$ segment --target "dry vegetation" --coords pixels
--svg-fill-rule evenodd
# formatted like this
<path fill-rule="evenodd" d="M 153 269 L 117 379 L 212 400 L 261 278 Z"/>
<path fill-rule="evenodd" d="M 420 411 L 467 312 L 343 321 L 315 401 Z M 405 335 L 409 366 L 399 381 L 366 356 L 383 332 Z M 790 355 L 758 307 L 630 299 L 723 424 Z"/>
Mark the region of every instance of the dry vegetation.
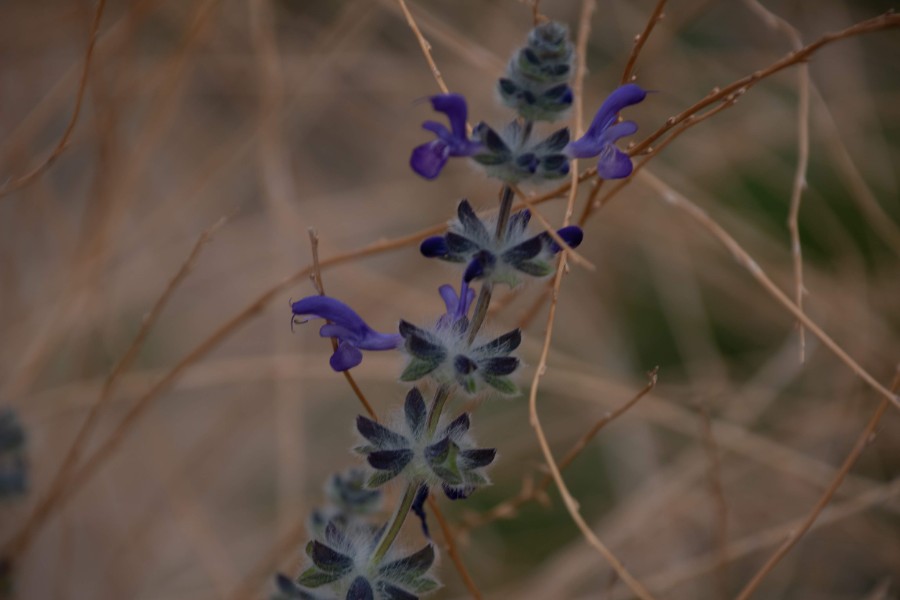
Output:
<path fill-rule="evenodd" d="M 7 1 L 0 9 L 0 406 L 15 407 L 28 429 L 31 485 L 27 497 L 0 505 L 0 541 L 13 562 L 17 598 L 262 598 L 274 571 L 297 569 L 305 516 L 321 499 L 321 483 L 330 472 L 353 464 L 351 420 L 361 409 L 344 379 L 327 369 L 328 345 L 309 328 L 289 332 L 287 299 L 311 294 L 308 228 L 316 228 L 328 293 L 351 300 L 375 327 L 388 330 L 400 316 L 421 322 L 436 312 L 436 288 L 456 273 L 423 260 L 414 249 L 423 228 L 441 227 L 463 195 L 482 208 L 494 207 L 498 186 L 457 161 L 434 183 L 416 178 L 406 163 L 428 109 L 415 102 L 438 88 L 396 0 Z M 734 598 L 822 497 L 859 439 L 861 455 L 813 526 L 764 578 L 754 598 L 885 599 L 900 595 L 900 414 L 886 393 L 900 360 L 900 140 L 898 30 L 854 34 L 815 50 L 804 74 L 796 64 L 766 78 L 670 143 L 588 220 L 581 253 L 597 270 L 572 265 L 562 282 L 546 369 L 533 398 L 557 461 L 600 419 L 636 395 L 659 365 L 657 386 L 598 433 L 563 473 L 587 526 L 657 599 Z M 529 420 L 528 395 L 479 407 L 478 435 L 501 450 L 492 487 L 457 505 L 442 501 L 464 561 L 485 598 L 623 598 L 632 593 L 579 533 L 549 480 L 546 494 L 528 492 L 547 472 Z M 781 59 L 797 46 L 878 15 L 885 7 L 874 1 L 771 2 L 782 23 L 752 3 L 671 2 L 636 60 L 638 82 L 657 92 L 629 113 L 645 137 L 706 95 Z M 421 0 L 409 5 L 448 87 L 467 95 L 471 115 L 499 121 L 493 83 L 533 22 L 531 7 L 515 0 Z M 644 30 L 657 3 L 598 0 L 590 22 L 583 93 L 585 120 L 621 78 L 636 34 Z M 495 331 L 526 322 L 524 390 L 540 364 L 548 307 L 543 283 L 519 289 L 487 323 Z M 396 357 L 370 355 L 353 373 L 381 414 L 401 398 Z M 802 189 L 797 229 L 802 247 L 803 309 L 847 357 L 840 357 L 809 327 L 797 328 L 797 266 L 787 219 Z M 580 0 L 543 1 L 539 10 L 579 31 Z M 440 598 L 464 597 L 467 591 L 446 559 Z M 539 207 L 554 224 L 563 221 L 568 189 Z M 491 509 L 516 497 L 524 487 L 529 501 L 488 524 Z M 590 178 L 574 194 L 576 218 L 593 190 Z M 554 190 L 523 190 L 533 198 Z"/>

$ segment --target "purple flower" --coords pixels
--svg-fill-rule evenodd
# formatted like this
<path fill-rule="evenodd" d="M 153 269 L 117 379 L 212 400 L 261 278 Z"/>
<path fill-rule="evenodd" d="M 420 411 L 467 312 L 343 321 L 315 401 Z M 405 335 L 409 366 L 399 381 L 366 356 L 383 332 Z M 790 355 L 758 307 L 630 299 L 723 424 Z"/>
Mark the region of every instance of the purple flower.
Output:
<path fill-rule="evenodd" d="M 374 331 L 350 307 L 336 299 L 320 295 L 304 298 L 291 304 L 292 314 L 298 316 L 309 316 L 326 319 L 328 323 L 322 325 L 319 332 L 321 337 L 331 337 L 339 340 L 339 345 L 330 359 L 330 364 L 334 371 L 344 371 L 359 365 L 362 359 L 361 350 L 394 350 L 403 343 L 403 338 L 398 334 L 387 334 Z"/>
<path fill-rule="evenodd" d="M 430 97 L 433 109 L 447 115 L 451 129 L 449 130 L 442 124 L 432 121 L 423 122 L 423 128 L 434 133 L 437 139 L 418 146 L 413 150 L 410 160 L 410 165 L 415 172 L 427 179 L 433 179 L 437 177 L 450 156 L 471 156 L 480 148 L 480 144 L 469 140 L 466 129 L 467 109 L 464 97 L 459 94 L 443 94 Z"/>
<path fill-rule="evenodd" d="M 605 179 L 618 179 L 628 177 L 634 169 L 629 156 L 618 149 L 614 144 L 618 139 L 634 134 L 638 128 L 637 124 L 631 121 L 616 122 L 620 111 L 624 108 L 642 102 L 648 93 L 635 84 L 626 84 L 617 88 L 603 103 L 585 134 L 579 139 L 569 144 L 565 150 L 571 158 L 586 158 L 599 156 L 598 167 L 598 174 Z"/>
<path fill-rule="evenodd" d="M 455 289 L 452 285 L 447 284 L 440 286 L 439 292 L 446 306 L 446 313 L 439 318 L 438 325 L 439 328 L 451 326 L 463 319 L 467 318 L 470 307 L 475 297 L 475 292 L 471 289 L 466 281 L 462 281 L 460 289 L 460 294 L 458 296 Z"/>

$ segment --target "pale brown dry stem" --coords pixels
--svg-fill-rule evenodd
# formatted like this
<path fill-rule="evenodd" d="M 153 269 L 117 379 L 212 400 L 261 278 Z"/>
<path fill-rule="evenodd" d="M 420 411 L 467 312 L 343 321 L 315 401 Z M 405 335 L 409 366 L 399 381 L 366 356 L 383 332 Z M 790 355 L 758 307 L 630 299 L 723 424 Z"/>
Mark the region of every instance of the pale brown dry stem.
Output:
<path fill-rule="evenodd" d="M 682 210 L 705 228 L 729 250 L 736 261 L 747 270 L 766 292 L 791 313 L 833 353 L 847 366 L 870 386 L 900 409 L 900 398 L 881 384 L 861 366 L 839 345 L 802 311 L 777 287 L 754 259 L 744 250 L 742 246 L 703 210 L 678 192 L 644 169 L 640 175 L 650 186 L 657 190 L 665 201 Z"/>
<path fill-rule="evenodd" d="M 719 101 L 725 101 L 729 106 L 734 104 L 734 100 L 748 89 L 768 77 L 795 64 L 803 63 L 820 48 L 834 42 L 858 35 L 900 26 L 900 15 L 887 13 L 878 17 L 858 23 L 839 32 L 827 34 L 796 52 L 792 52 L 769 66 L 741 78 L 722 88 L 716 88 L 709 94 L 677 115 L 670 117 L 665 124 L 647 138 L 629 149 L 628 153 L 631 157 L 642 154 L 651 149 L 653 143 L 676 126 L 692 118 L 701 110 Z M 530 199 L 533 204 L 538 204 L 560 197 L 568 192 L 572 184 L 568 182 L 550 191 Z M 583 182 L 596 176 L 596 168 L 589 168 L 578 176 L 578 183 Z"/>
<path fill-rule="evenodd" d="M 577 64 L 572 88 L 574 98 L 572 120 L 572 137 L 576 139 L 580 138 L 583 132 L 583 94 L 584 80 L 587 69 L 587 46 L 590 35 L 591 18 L 596 6 L 595 1 L 585 1 L 582 5 L 576 42 L 576 56 Z M 573 207 L 578 188 L 578 167 L 579 163 L 577 159 L 572 159 L 570 164 L 571 174 L 571 183 L 569 191 L 569 201 L 567 207 Z M 568 208 L 564 218 L 564 223 L 568 224 L 571 218 L 571 208 Z"/>
<path fill-rule="evenodd" d="M 131 343 L 105 380 L 100 394 L 91 406 L 85 419 L 75 437 L 58 472 L 13 541 L 4 547 L 3 555 L 13 558 L 19 554 L 39 528 L 63 493 L 71 472 L 79 460 L 86 444 L 102 411 L 111 400 L 115 385 L 121 375 L 133 364 L 153 327 L 175 291 L 190 273 L 202 250 L 218 229 L 224 225 L 227 219 L 223 218 L 201 233 L 188 256 L 170 281 L 149 312 L 144 316 L 141 326 Z"/>
<path fill-rule="evenodd" d="M 532 15 L 533 24 L 535 27 L 547 21 L 547 17 L 540 12 L 540 0 L 530 0 Z"/>
<path fill-rule="evenodd" d="M 649 162 L 678 137 L 692 127 L 706 120 L 737 102 L 738 94 L 725 99 L 721 104 L 699 115 L 695 115 L 687 119 L 674 131 L 659 144 L 647 150 L 641 161 L 636 164 L 632 173 L 628 178 L 621 180 L 599 200 L 594 200 L 595 194 L 593 189 L 590 202 L 585 206 L 591 208 L 586 213 L 585 220 L 593 215 L 595 211 L 603 208 L 623 189 L 631 182 L 634 178 Z M 604 180 L 598 179 L 597 183 L 601 184 Z"/>
<path fill-rule="evenodd" d="M 593 184 L 591 190 L 585 203 L 578 221 L 579 226 L 583 226 L 587 221 L 593 211 L 593 208 L 595 204 L 597 195 L 598 195 L 606 179 L 600 178 L 599 175 Z M 630 179 L 625 179 L 624 182 L 626 182 Z"/>
<path fill-rule="evenodd" d="M 79 118 L 87 86 L 91 63 L 98 37 L 100 23 L 106 6 L 106 0 L 99 0 L 91 24 L 87 48 L 84 57 L 84 62 L 76 95 L 74 108 L 66 128 L 49 156 L 31 171 L 8 182 L 0 189 L 0 198 L 22 189 L 34 181 L 50 167 L 61 154 L 65 151 Z"/>
<path fill-rule="evenodd" d="M 651 33 L 656 24 L 664 18 L 663 11 L 667 0 L 659 0 L 656 5 L 642 33 L 635 36 L 634 45 L 628 59 L 620 82 L 624 84 L 634 80 L 633 73 L 638 57 Z"/>
<path fill-rule="evenodd" d="M 889 407 L 888 399 L 883 399 L 875 411 L 867 425 L 862 432 L 831 483 L 796 530 L 792 531 L 766 562 L 739 593 L 736 600 L 748 600 L 761 583 L 765 576 L 772 571 L 777 564 L 799 541 L 802 537 L 812 526 L 820 514 L 828 504 L 845 478 L 867 446 L 872 442 L 875 431 L 880 421 Z M 900 366 L 891 385 L 891 391 L 896 392 L 900 387 Z"/>
<path fill-rule="evenodd" d="M 900 228 L 879 203 L 875 194 L 867 183 L 846 144 L 839 133 L 833 113 L 825 102 L 816 86 L 812 83 L 811 90 L 821 105 L 819 110 L 815 113 L 818 117 L 818 134 L 826 142 L 824 145 L 836 166 L 838 173 L 872 229 L 893 251 L 895 255 L 900 256 Z"/>
<path fill-rule="evenodd" d="M 587 542 L 605 559 L 634 593 L 643 600 L 652 600 L 653 596 L 649 592 L 625 567 L 623 563 L 611 552 L 593 532 L 582 516 L 577 502 L 571 495 L 562 477 L 547 440 L 537 412 L 537 395 L 540 378 L 546 368 L 555 317 L 559 288 L 565 269 L 565 255 L 560 257 L 555 277 L 553 291 L 541 355 L 532 379 L 529 396 L 529 420 L 535 432 L 541 450 L 567 511 Z"/>
<path fill-rule="evenodd" d="M 701 437 L 705 452 L 708 458 L 707 473 L 708 483 L 715 510 L 715 547 L 718 558 L 718 564 L 716 568 L 716 577 L 718 590 L 720 598 L 728 598 L 728 581 L 727 556 L 726 552 L 728 536 L 728 509 L 721 478 L 721 462 L 719 450 L 712 427 L 708 406 L 702 405 L 699 408 L 701 419 Z"/>
<path fill-rule="evenodd" d="M 622 563 L 602 542 L 593 532 L 580 513 L 577 501 L 571 495 L 562 477 L 543 430 L 537 410 L 537 396 L 540 379 L 547 367 L 547 359 L 551 343 L 559 290 L 563 276 L 566 272 L 566 253 L 559 256 L 553 287 L 550 307 L 541 354 L 532 379 L 529 395 L 529 421 L 534 430 L 545 461 L 556 484 L 564 504 L 572 519 L 587 541 L 613 568 L 632 591 L 643 600 L 652 600 L 652 596 L 642 584 L 632 576 Z M 571 215 L 574 207 L 575 194 L 571 194 L 568 201 L 565 215 Z M 572 187 L 576 185 L 577 179 L 573 178 Z"/>
<path fill-rule="evenodd" d="M 442 93 L 447 94 L 449 91 L 436 64 L 431 55 L 431 48 L 430 44 L 422 34 L 413 16 L 407 6 L 405 0 L 397 0 L 398 4 L 406 19 L 408 25 L 413 32 L 419 44 L 427 63 L 436 82 Z"/>
<path fill-rule="evenodd" d="M 882 487 L 874 488 L 837 504 L 827 507 L 818 519 L 812 524 L 813 529 L 832 524 L 884 503 L 900 495 L 900 478 L 896 478 Z M 804 518 L 789 521 L 748 535 L 730 543 L 727 549 L 727 560 L 733 561 L 765 548 L 776 545 L 802 525 Z M 718 564 L 716 553 L 707 553 L 678 564 L 647 579 L 649 586 L 659 593 L 713 570 Z M 631 598 L 633 594 L 616 594 L 614 598 Z"/>
<path fill-rule="evenodd" d="M 770 65 L 741 78 L 722 88 L 718 88 L 696 103 L 675 116 L 669 118 L 662 127 L 635 146 L 630 152 L 631 156 L 641 153 L 649 147 L 658 139 L 674 127 L 701 110 L 739 91 L 749 89 L 764 79 L 791 66 L 804 62 L 815 52 L 828 44 L 855 36 L 900 26 L 900 15 L 886 13 L 877 17 L 860 22 L 840 31 L 826 34 L 815 41 L 787 55 Z"/>
<path fill-rule="evenodd" d="M 54 322 L 53 326 L 38 334 L 25 350 L 15 376 L 4 391 L 12 398 L 23 393 L 34 381 L 53 354 L 50 349 L 69 332 L 79 313 L 97 294 L 97 288 L 83 285 L 78 273 L 87 272 L 86 280 L 90 280 L 93 265 L 101 264 L 101 256 L 96 256 L 90 261 L 84 260 L 87 254 L 79 253 L 77 257 L 83 260 L 73 265 L 75 274 L 64 295 L 73 299 L 64 305 L 63 313 Z M 165 90 L 159 95 L 158 102 L 169 106 L 154 112 L 149 124 L 143 127 L 133 146 L 135 150 L 116 177 L 123 179 L 133 178 L 138 169 L 137 165 L 145 164 L 151 149 L 165 130 L 165 121 L 170 116 L 176 83 L 184 69 L 189 48 L 197 39 L 217 0 L 210 0 L 196 9 L 190 28 L 183 39 L 171 69 L 166 70 L 171 73 Z M 123 200 L 118 200 L 115 211 L 121 214 L 124 209 Z M 110 213 L 102 216 L 105 228 L 109 228 Z M 84 249 L 89 249 L 95 240 L 89 239 Z M 121 198 L 131 198 L 133 194 L 123 194 Z M 107 194 L 116 195 L 117 191 L 113 190 Z M 99 251 L 101 247 L 97 246 L 91 250 Z M 122 185 L 120 189 L 129 187 Z"/>
<path fill-rule="evenodd" d="M 798 122 L 797 141 L 798 155 L 792 187 L 787 224 L 790 233 L 795 285 L 794 301 L 799 309 L 803 311 L 803 300 L 804 294 L 802 250 L 799 231 L 799 214 L 802 195 L 807 186 L 806 177 L 809 159 L 810 78 L 808 64 L 804 63 L 798 65 Z M 799 31 L 786 20 L 767 9 L 757 0 L 745 0 L 748 6 L 764 20 L 771 28 L 783 31 L 789 39 L 795 51 L 799 51 L 803 46 Z M 805 362 L 805 332 L 802 323 L 798 322 L 799 348 L 799 357 L 801 362 Z"/>
<path fill-rule="evenodd" d="M 547 498 L 545 492 L 553 482 L 553 477 L 548 474 L 535 486 L 528 476 L 524 481 L 521 491 L 514 497 L 496 506 L 485 513 L 477 515 L 466 520 L 461 532 L 467 532 L 500 519 L 513 518 L 521 506 L 531 501 L 543 501 Z M 648 373 L 649 382 L 638 393 L 613 411 L 607 413 L 592 426 L 570 449 L 558 464 L 560 471 L 565 470 L 584 450 L 590 442 L 603 428 L 626 412 L 651 391 L 655 388 L 658 378 L 658 366 Z"/>
<path fill-rule="evenodd" d="M 166 390 L 191 366 L 203 358 L 249 320 L 257 315 L 277 297 L 291 286 L 308 277 L 314 271 L 311 264 L 268 289 L 242 310 L 225 322 L 177 363 L 154 385 L 139 398 L 116 428 L 81 467 L 73 473 L 66 486 L 55 495 L 47 498 L 47 506 L 42 507 L 40 514 L 33 523 L 26 523 L 3 548 L 2 555 L 14 557 L 25 551 L 30 544 L 34 535 L 52 511 L 65 503 L 80 487 L 94 476 L 101 465 L 110 458 L 140 417 L 152 404 L 153 400 Z M 408 246 L 443 230 L 446 225 L 439 225 L 407 236 L 378 242 L 359 249 L 343 253 L 321 261 L 320 266 L 324 269 L 357 259 Z"/>
<path fill-rule="evenodd" d="M 430 494 L 427 501 L 441 530 L 445 543 L 445 549 L 471 596 L 477 600 L 481 600 L 483 596 L 468 571 L 459 554 L 454 534 L 448 522 L 440 510 L 436 498 Z"/>

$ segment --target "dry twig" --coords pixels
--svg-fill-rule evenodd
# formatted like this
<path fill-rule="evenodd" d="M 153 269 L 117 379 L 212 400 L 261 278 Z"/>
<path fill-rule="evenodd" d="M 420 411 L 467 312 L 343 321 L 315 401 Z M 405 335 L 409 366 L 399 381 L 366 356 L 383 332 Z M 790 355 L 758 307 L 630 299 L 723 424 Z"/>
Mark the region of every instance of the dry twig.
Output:
<path fill-rule="evenodd" d="M 883 399 L 859 437 L 837 473 L 831 483 L 796 530 L 792 531 L 761 568 L 754 575 L 737 596 L 737 600 L 748 600 L 764 579 L 774 568 L 777 564 L 799 541 L 810 528 L 830 501 L 845 478 L 867 446 L 873 441 L 876 429 L 880 421 L 889 407 L 888 399 Z M 900 387 L 900 366 L 891 386 L 891 391 L 896 392 Z"/>
<path fill-rule="evenodd" d="M 797 140 L 798 154 L 790 199 L 790 205 L 787 223 L 790 234 L 795 284 L 794 302 L 802 312 L 804 294 L 802 250 L 799 229 L 799 213 L 803 190 L 807 188 L 806 176 L 809 160 L 810 79 L 808 63 L 800 63 L 798 67 L 798 125 Z M 786 20 L 770 11 L 757 0 L 745 0 L 748 6 L 766 22 L 769 27 L 783 31 L 789 39 L 795 51 L 800 51 L 803 46 L 799 31 Z M 799 357 L 801 362 L 805 362 L 805 332 L 802 323 L 798 322 L 799 348 Z"/>
<path fill-rule="evenodd" d="M 189 254 L 148 313 L 144 317 L 140 328 L 131 343 L 105 380 L 99 396 L 91 406 L 85 419 L 65 457 L 62 465 L 47 490 L 43 495 L 15 537 L 5 545 L 2 554 L 9 557 L 16 557 L 27 548 L 32 538 L 57 504 L 61 501 L 70 475 L 75 467 L 101 413 L 111 399 L 116 383 L 120 377 L 133 363 L 142 348 L 147 337 L 176 289 L 190 273 L 204 247 L 218 229 L 224 225 L 226 219 L 222 218 L 200 235 Z"/>
<path fill-rule="evenodd" d="M 98 0 L 90 29 L 88 43 L 85 53 L 83 66 L 75 99 L 75 105 L 67 125 L 62 135 L 48 157 L 32 170 L 27 173 L 7 182 L 0 190 L 0 198 L 22 189 L 34 181 L 42 174 L 62 155 L 69 143 L 71 137 L 79 118 L 87 86 L 90 69 L 98 36 L 100 23 L 106 6 L 106 0 Z"/>
<path fill-rule="evenodd" d="M 839 345 L 802 311 L 777 287 L 754 259 L 716 222 L 703 210 L 685 197 L 677 192 L 655 176 L 644 170 L 641 174 L 642 178 L 662 196 L 665 201 L 684 211 L 720 241 L 731 253 L 735 260 L 749 272 L 765 290 L 770 295 L 807 327 L 815 336 L 845 364 L 871 387 L 900 409 L 900 398 L 880 383 L 860 365 Z"/>

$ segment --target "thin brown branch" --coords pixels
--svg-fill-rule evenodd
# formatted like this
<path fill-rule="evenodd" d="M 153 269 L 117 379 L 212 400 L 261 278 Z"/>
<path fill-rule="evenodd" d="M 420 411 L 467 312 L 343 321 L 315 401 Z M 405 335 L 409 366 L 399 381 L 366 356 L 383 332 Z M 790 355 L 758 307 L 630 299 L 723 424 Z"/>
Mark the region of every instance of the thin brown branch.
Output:
<path fill-rule="evenodd" d="M 161 379 L 142 395 L 138 399 L 113 432 L 69 479 L 65 488 L 49 499 L 47 506 L 42 508 L 40 516 L 35 522 L 20 528 L 10 541 L 3 546 L 2 555 L 15 558 L 29 546 L 36 532 L 52 512 L 65 504 L 79 488 L 95 475 L 101 465 L 106 462 L 156 398 L 174 384 L 184 372 L 216 348 L 243 325 L 258 314 L 291 286 L 308 277 L 313 271 L 312 265 L 308 265 L 269 288 L 243 309 L 221 325 L 170 369 Z M 360 258 L 375 255 L 417 243 L 423 238 L 443 231 L 447 225 L 441 224 L 403 237 L 380 241 L 358 249 L 340 254 L 324 260 L 320 264 L 322 270 Z"/>
<path fill-rule="evenodd" d="M 896 478 L 882 487 L 874 488 L 837 504 L 833 504 L 826 508 L 812 526 L 814 529 L 835 523 L 858 514 L 871 508 L 881 506 L 900 495 L 900 478 Z M 706 553 L 700 556 L 689 559 L 647 578 L 648 585 L 656 592 L 662 593 L 680 584 L 707 573 L 716 568 L 719 560 L 715 553 Z M 804 518 L 791 520 L 763 530 L 754 532 L 730 543 L 727 549 L 727 557 L 730 562 L 747 556 L 762 549 L 777 545 L 801 526 Z M 617 593 L 614 597 L 624 600 L 633 596 L 629 593 Z"/>
<path fill-rule="evenodd" d="M 466 520 L 460 531 L 467 532 L 495 521 L 501 519 L 514 517 L 520 507 L 525 504 L 532 501 L 542 501 L 546 499 L 546 491 L 553 482 L 553 477 L 547 473 L 535 487 L 529 477 L 524 481 L 522 489 L 516 496 L 496 506 L 485 513 L 478 514 Z M 639 392 L 624 403 L 612 411 L 607 413 L 592 426 L 569 450 L 558 464 L 560 471 L 565 470 L 580 455 L 590 442 L 602 429 L 625 413 L 650 392 L 654 389 L 657 383 L 659 366 L 647 373 L 648 382 Z"/>
<path fill-rule="evenodd" d="M 471 596 L 477 600 L 481 600 L 483 596 L 461 559 L 455 540 L 454 534 L 448 522 L 442 513 L 434 496 L 429 494 L 428 503 L 440 527 L 445 544 L 445 550 L 453 563 L 461 579 L 468 590 Z"/>
<path fill-rule="evenodd" d="M 0 190 L 0 198 L 22 189 L 30 184 L 46 171 L 62 154 L 68 145 L 80 115 L 89 77 L 90 68 L 94 54 L 100 25 L 106 4 L 106 0 L 98 0 L 90 28 L 88 43 L 85 53 L 83 66 L 75 99 L 75 106 L 65 129 L 51 153 L 38 165 L 30 171 L 6 183 Z"/>
<path fill-rule="evenodd" d="M 537 395 L 540 379 L 546 369 L 557 304 L 558 292 L 565 269 L 565 255 L 561 255 L 559 260 L 554 282 L 554 286 L 541 354 L 532 379 L 529 396 L 529 421 L 534 430 L 543 455 L 566 509 L 586 540 L 611 566 L 634 593 L 643 600 L 652 600 L 653 596 L 625 567 L 623 563 L 612 553 L 594 533 L 581 514 L 578 504 L 569 491 L 562 477 L 543 430 L 537 410 Z"/>
<path fill-rule="evenodd" d="M 580 138 L 583 131 L 583 89 L 587 66 L 587 46 L 590 34 L 591 18 L 595 8 L 595 2 L 586 0 L 582 5 L 576 42 L 576 56 L 577 64 L 572 88 L 574 97 L 572 123 L 573 138 Z M 578 189 L 578 169 L 579 161 L 573 158 L 570 164 L 571 174 L 571 181 L 568 206 L 574 207 L 574 202 Z M 567 210 L 564 220 L 567 226 L 571 218 L 571 211 Z"/>
<path fill-rule="evenodd" d="M 555 319 L 558 295 L 563 275 L 566 273 L 566 255 L 562 253 L 559 257 L 553 287 L 550 307 L 543 344 L 539 361 L 534 371 L 529 394 L 529 421 L 535 432 L 542 453 L 565 506 L 572 519 L 583 535 L 588 544 L 595 548 L 634 593 L 643 600 L 652 600 L 653 596 L 649 592 L 625 567 L 623 563 L 613 554 L 593 532 L 582 516 L 577 502 L 571 495 L 562 477 L 546 438 L 537 410 L 537 396 L 540 379 L 546 370 Z M 569 199 L 566 214 L 571 214 L 575 199 L 573 194 Z"/>
<path fill-rule="evenodd" d="M 423 54 L 435 80 L 442 93 L 447 94 L 449 91 L 437 66 L 431 55 L 431 46 L 420 30 L 415 20 L 407 6 L 405 0 L 397 0 L 398 4 L 406 19 L 408 25 L 413 32 L 419 44 Z"/>
<path fill-rule="evenodd" d="M 224 225 L 227 219 L 223 218 L 201 233 L 187 257 L 150 310 L 144 317 L 140 328 L 125 352 L 114 366 L 104 382 L 99 395 L 92 405 L 50 486 L 37 503 L 17 535 L 4 550 L 4 556 L 15 557 L 27 545 L 56 504 L 60 500 L 72 470 L 78 462 L 101 413 L 111 399 L 116 383 L 120 377 L 133 363 L 142 348 L 151 330 L 177 288 L 190 273 L 202 250 L 218 229 Z"/>
<path fill-rule="evenodd" d="M 790 234 L 795 286 L 794 301 L 802 311 L 804 294 L 802 250 L 799 229 L 799 214 L 802 195 L 807 186 L 806 177 L 809 160 L 810 80 L 808 64 L 803 63 L 798 66 L 798 123 L 797 140 L 798 156 L 792 186 L 787 224 Z M 786 20 L 767 9 L 757 0 L 745 0 L 749 7 L 763 19 L 771 28 L 783 31 L 789 39 L 795 51 L 801 50 L 803 46 L 799 31 Z M 799 348 L 799 356 L 801 363 L 805 361 L 805 332 L 802 323 L 798 322 Z"/>
<path fill-rule="evenodd" d="M 777 73 L 791 66 L 805 62 L 818 50 L 832 43 L 855 36 L 900 26 L 900 15 L 888 12 L 874 18 L 860 22 L 837 32 L 829 33 L 796 51 L 793 51 L 770 65 L 743 77 L 721 88 L 717 88 L 705 97 L 680 113 L 667 119 L 664 125 L 629 151 L 631 156 L 641 153 L 674 127 L 703 109 L 731 95 L 736 92 L 749 89 L 764 79 Z"/>
<path fill-rule="evenodd" d="M 561 470 L 567 468 L 601 430 L 611 422 L 618 418 L 630 409 L 654 389 L 657 384 L 659 367 L 657 366 L 647 373 L 648 383 L 636 395 L 620 406 L 597 421 L 572 447 L 558 464 Z M 539 484 L 538 488 L 544 488 L 553 480 L 547 475 L 544 480 Z"/>
<path fill-rule="evenodd" d="M 705 228 L 729 250 L 736 261 L 747 270 L 766 292 L 791 313 L 833 353 L 847 366 L 870 386 L 900 409 L 900 398 L 880 383 L 860 365 L 839 345 L 801 310 L 777 287 L 754 259 L 744 250 L 742 246 L 702 209 L 649 172 L 645 170 L 640 175 L 649 185 L 658 191 L 665 201 L 682 210 Z"/>
<path fill-rule="evenodd" d="M 752 86 L 786 68 L 806 61 L 819 49 L 831 43 L 854 36 L 900 26 L 900 15 L 886 13 L 875 18 L 858 23 L 841 31 L 825 35 L 798 51 L 789 54 L 765 68 L 758 70 L 735 81 L 723 88 L 716 87 L 705 97 L 677 115 L 671 117 L 655 132 L 639 143 L 628 149 L 628 153 L 631 157 L 644 154 L 652 149 L 655 142 L 677 126 L 697 117 L 695 115 L 706 107 L 721 101 L 727 102 L 729 106 L 733 105 L 736 99 Z M 567 182 L 554 189 L 529 199 L 534 204 L 538 204 L 561 197 L 570 191 L 572 183 Z M 592 167 L 579 174 L 578 183 L 596 177 L 597 173 L 596 168 Z"/>
<path fill-rule="evenodd" d="M 708 458 L 707 478 L 711 496 L 713 500 L 715 517 L 715 547 L 718 558 L 718 564 L 716 568 L 716 575 L 718 591 L 720 598 L 728 598 L 728 581 L 727 556 L 726 552 L 728 536 L 728 509 L 721 478 L 721 462 L 719 450 L 712 427 L 711 419 L 708 408 L 702 404 L 699 409 L 701 420 L 701 437 L 705 452 Z"/>
<path fill-rule="evenodd" d="M 595 200 L 586 205 L 592 209 L 587 213 L 587 217 L 593 216 L 594 212 L 606 206 L 621 190 L 625 188 L 646 165 L 678 137 L 691 128 L 735 104 L 741 95 L 737 93 L 724 99 L 722 103 L 711 109 L 699 115 L 695 115 L 687 119 L 658 145 L 648 149 L 637 164 L 629 177 L 618 181 L 600 200 Z M 598 178 L 598 183 L 604 181 Z M 594 195 L 592 192 L 592 200 Z"/>
<path fill-rule="evenodd" d="M 766 562 L 739 593 L 737 600 L 748 600 L 764 579 L 812 526 L 821 513 L 828 504 L 845 478 L 867 446 L 872 442 L 878 425 L 889 406 L 888 400 L 884 399 L 880 403 L 837 473 L 831 483 L 796 530 L 792 531 Z M 891 391 L 896 392 L 900 387 L 900 367 L 897 372 L 891 386 Z"/>
<path fill-rule="evenodd" d="M 635 36 L 633 47 L 628 59 L 620 82 L 624 84 L 634 80 L 633 72 L 639 55 L 656 24 L 664 18 L 663 11 L 667 0 L 658 0 L 658 1 L 645 26 L 643 32 Z"/>
<path fill-rule="evenodd" d="M 532 14 L 532 20 L 535 27 L 547 21 L 549 19 L 540 12 L 540 0 L 528 0 L 531 6 Z"/>

